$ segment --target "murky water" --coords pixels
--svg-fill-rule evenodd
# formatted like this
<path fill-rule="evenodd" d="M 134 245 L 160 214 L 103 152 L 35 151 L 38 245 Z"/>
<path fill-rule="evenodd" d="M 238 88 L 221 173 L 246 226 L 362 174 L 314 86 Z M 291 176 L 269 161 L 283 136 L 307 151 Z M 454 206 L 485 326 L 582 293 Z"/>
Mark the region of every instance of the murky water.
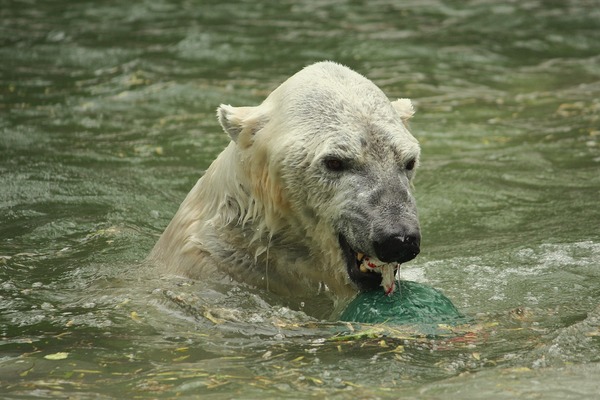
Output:
<path fill-rule="evenodd" d="M 131 2 L 3 1 L 0 7 L 0 391 L 3 398 L 307 398 L 590 398 L 600 393 L 600 207 L 600 4 L 593 0 L 496 2 L 488 1 L 324 1 L 238 2 L 164 1 Z M 421 336 L 414 327 L 358 325 L 321 321 L 278 305 L 269 295 L 233 284 L 205 289 L 201 283 L 148 271 L 141 263 L 193 184 L 227 142 L 213 115 L 218 104 L 253 105 L 300 67 L 325 58 L 345 63 L 374 80 L 391 98 L 412 97 L 418 109 L 411 128 L 422 144 L 424 157 L 415 183 L 423 231 L 422 255 L 402 268 L 403 277 L 434 286 L 444 292 L 473 322 L 434 338 Z"/>

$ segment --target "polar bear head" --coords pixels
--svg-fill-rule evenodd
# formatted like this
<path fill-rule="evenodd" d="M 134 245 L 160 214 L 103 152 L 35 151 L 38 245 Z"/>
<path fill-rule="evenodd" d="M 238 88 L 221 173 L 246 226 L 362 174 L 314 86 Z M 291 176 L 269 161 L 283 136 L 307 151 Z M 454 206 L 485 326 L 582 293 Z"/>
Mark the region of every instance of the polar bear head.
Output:
<path fill-rule="evenodd" d="M 331 62 L 321 62 L 307 67 L 291 77 L 270 94 L 261 105 L 254 107 L 236 107 L 221 105 L 218 110 L 219 121 L 236 145 L 236 166 L 240 184 L 248 194 L 251 204 L 239 207 L 246 213 L 239 219 L 260 223 L 258 230 L 270 237 L 287 235 L 291 240 L 279 240 L 289 246 L 300 243 L 308 252 L 307 257 L 325 274 L 342 275 L 358 289 L 365 290 L 379 286 L 382 278 L 379 274 L 361 271 L 358 259 L 364 254 L 387 263 L 401 263 L 411 260 L 419 253 L 420 231 L 411 182 L 419 162 L 420 147 L 417 141 L 408 130 L 406 124 L 414 113 L 410 100 L 402 99 L 391 102 L 381 90 L 368 79 L 344 66 Z"/>

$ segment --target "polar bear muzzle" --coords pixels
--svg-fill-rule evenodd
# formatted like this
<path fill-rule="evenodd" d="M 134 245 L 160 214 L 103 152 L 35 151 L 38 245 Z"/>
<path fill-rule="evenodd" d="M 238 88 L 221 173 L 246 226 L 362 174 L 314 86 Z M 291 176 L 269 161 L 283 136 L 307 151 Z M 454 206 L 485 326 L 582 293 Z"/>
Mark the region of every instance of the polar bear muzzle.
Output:
<path fill-rule="evenodd" d="M 420 252 L 420 235 L 417 233 L 413 235 L 399 236 L 391 236 L 380 242 L 375 242 L 374 245 L 376 256 L 368 256 L 361 252 L 353 250 L 348 242 L 343 235 L 339 235 L 339 240 L 346 262 L 348 274 L 353 283 L 356 284 L 359 290 L 364 291 L 374 290 L 380 286 L 382 286 L 386 294 L 390 295 L 394 292 L 396 287 L 395 280 L 396 275 L 401 263 L 409 261 L 415 258 Z"/>

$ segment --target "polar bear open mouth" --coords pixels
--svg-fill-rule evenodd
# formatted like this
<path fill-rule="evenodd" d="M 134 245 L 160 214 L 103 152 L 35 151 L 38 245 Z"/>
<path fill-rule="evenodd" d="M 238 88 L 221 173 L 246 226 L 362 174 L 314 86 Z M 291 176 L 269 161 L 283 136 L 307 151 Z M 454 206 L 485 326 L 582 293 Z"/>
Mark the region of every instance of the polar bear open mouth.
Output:
<path fill-rule="evenodd" d="M 364 253 L 353 250 L 345 238 L 340 234 L 339 240 L 346 262 L 347 269 L 350 279 L 357 285 L 360 290 L 365 291 L 376 289 L 377 287 L 382 286 L 386 295 L 390 295 L 395 291 L 396 285 L 396 273 L 401 264 L 395 262 L 389 263 L 383 262 L 374 257 L 367 256 Z"/>

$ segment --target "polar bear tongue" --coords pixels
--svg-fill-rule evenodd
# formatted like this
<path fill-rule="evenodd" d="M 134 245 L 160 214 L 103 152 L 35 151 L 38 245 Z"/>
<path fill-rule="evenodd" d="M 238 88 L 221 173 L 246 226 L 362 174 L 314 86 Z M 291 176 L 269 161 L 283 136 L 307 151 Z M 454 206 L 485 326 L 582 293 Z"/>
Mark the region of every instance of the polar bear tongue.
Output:
<path fill-rule="evenodd" d="M 386 295 L 391 295 L 395 291 L 396 285 L 396 281 L 395 277 L 397 268 L 399 268 L 399 264 L 395 263 L 385 263 L 375 258 L 371 258 L 359 252 L 356 257 L 360 264 L 360 269 L 362 272 L 366 272 L 370 271 L 382 274 L 382 281 L 381 285 L 384 289 Z"/>

